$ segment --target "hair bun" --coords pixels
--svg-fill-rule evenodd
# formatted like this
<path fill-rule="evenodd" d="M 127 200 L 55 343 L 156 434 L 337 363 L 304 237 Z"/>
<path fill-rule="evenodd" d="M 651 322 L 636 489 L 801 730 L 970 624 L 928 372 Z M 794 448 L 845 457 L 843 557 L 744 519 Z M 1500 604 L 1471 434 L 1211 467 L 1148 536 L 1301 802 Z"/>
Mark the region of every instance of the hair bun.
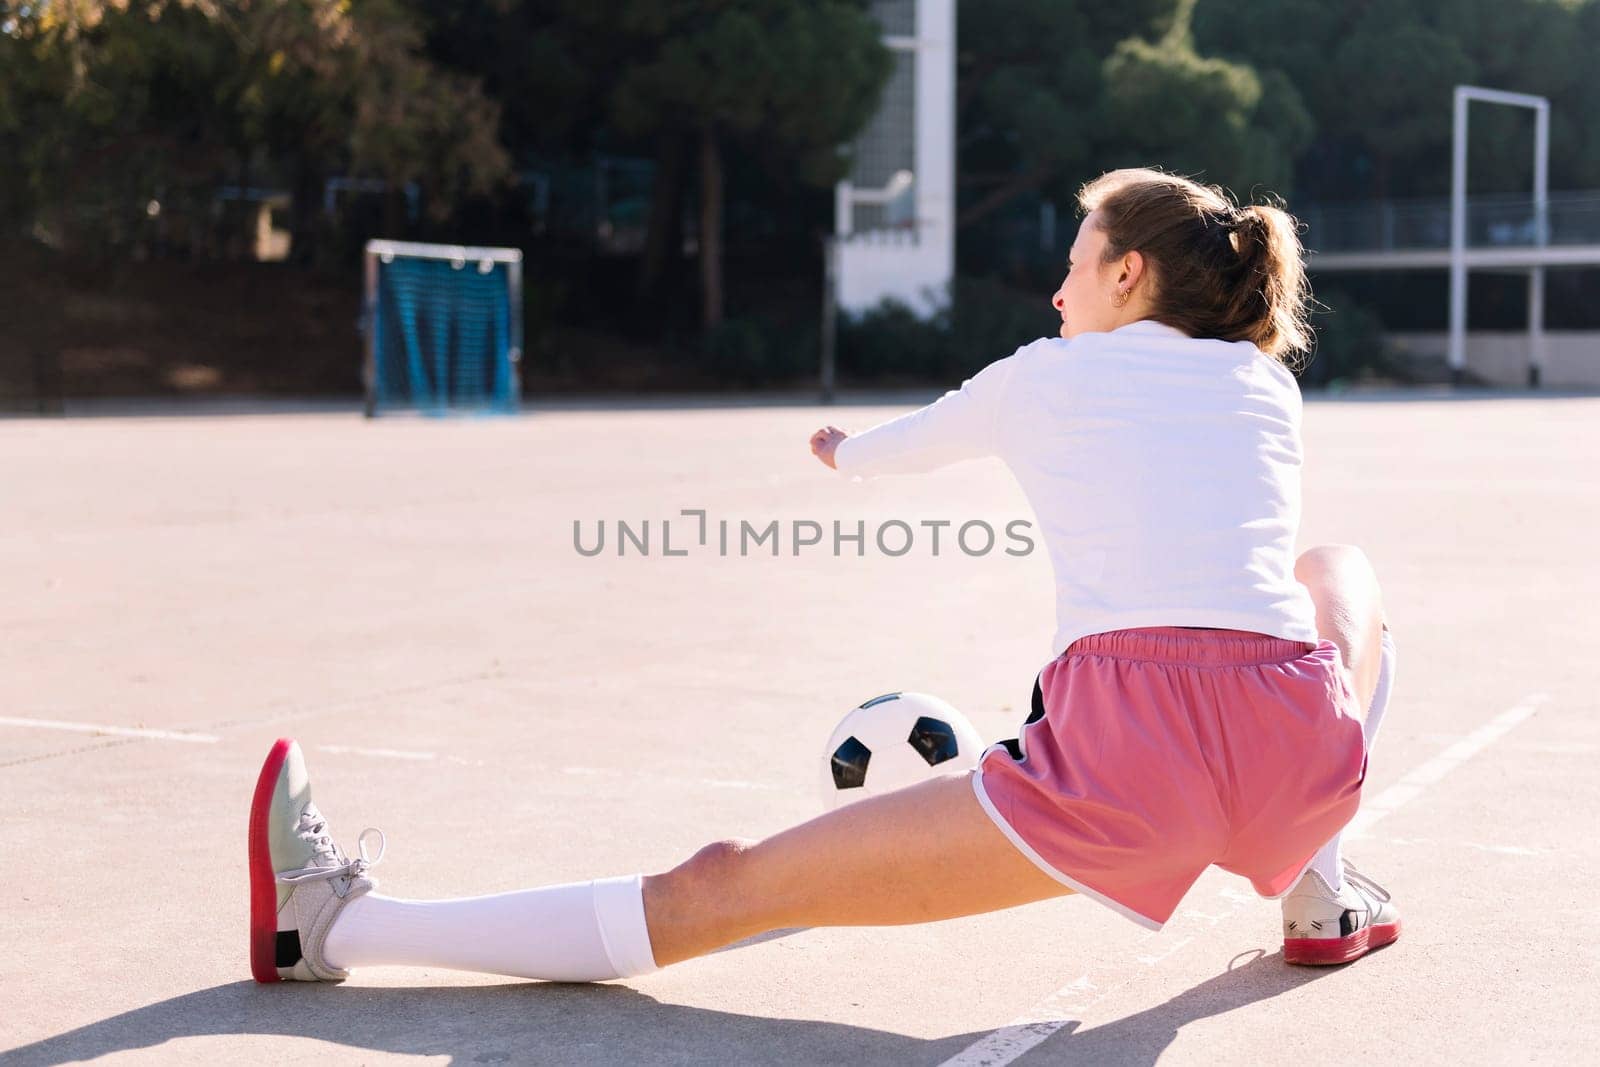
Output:
<path fill-rule="evenodd" d="M 1244 205 L 1233 212 L 1233 229 L 1237 232 L 1242 231 L 1247 228 L 1264 227 L 1267 221 L 1257 205 Z"/>

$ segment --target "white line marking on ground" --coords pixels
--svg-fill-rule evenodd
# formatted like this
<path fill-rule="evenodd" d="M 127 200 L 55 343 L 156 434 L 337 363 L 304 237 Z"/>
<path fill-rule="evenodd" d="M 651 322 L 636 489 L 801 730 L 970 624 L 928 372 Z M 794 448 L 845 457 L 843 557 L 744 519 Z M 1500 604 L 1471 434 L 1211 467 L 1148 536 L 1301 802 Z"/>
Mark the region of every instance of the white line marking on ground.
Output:
<path fill-rule="evenodd" d="M 722 788 L 756 791 L 787 792 L 792 788 L 779 783 L 726 779 L 704 778 L 692 778 L 636 772 L 617 768 L 601 768 L 578 766 L 560 767 L 561 773 L 574 776 L 625 778 L 632 780 L 646 780 L 660 784 Z"/>
<path fill-rule="evenodd" d="M 0 717 L 0 725 L 28 728 L 37 728 L 79 733 L 192 743 L 211 744 L 218 743 L 221 739 L 214 735 L 189 732 L 114 726 L 109 725 L 12 717 Z"/>
<path fill-rule="evenodd" d="M 1368 839 L 1377 843 L 1393 847 L 1408 847 L 1419 846 L 1439 848 L 1462 848 L 1502 855 L 1523 856 L 1530 857 L 1554 854 L 1558 849 L 1508 845 L 1490 844 L 1466 841 L 1455 841 L 1425 838 L 1406 838 L 1385 837 Z"/>
<path fill-rule="evenodd" d="M 372 757 L 414 761 L 430 761 L 436 759 L 436 754 L 432 752 L 336 745 L 317 745 L 317 751 L 335 754 L 349 754 Z"/>
<path fill-rule="evenodd" d="M 1059 1030 L 1075 1024 L 1096 1003 L 1131 979 L 1125 979 L 1102 988 L 1091 971 L 1065 984 L 1005 1026 L 990 1033 L 947 1060 L 939 1067 L 1004 1067 L 1038 1046 Z M 1410 772 L 1396 784 L 1365 803 L 1345 831 L 1349 838 L 1358 836 L 1370 826 L 1418 796 L 1443 777 L 1532 715 L 1549 697 L 1544 693 L 1532 694 Z M 1195 908 L 1184 908 L 1178 917 L 1181 922 L 1204 921 L 1212 927 L 1239 913 L 1258 899 L 1231 888 L 1222 890 L 1222 898 L 1233 902 L 1233 908 L 1215 916 Z M 1152 968 L 1195 940 L 1191 934 L 1160 954 L 1137 957 L 1138 962 Z"/>
<path fill-rule="evenodd" d="M 1500 738 L 1529 717 L 1549 698 L 1547 693 L 1535 693 L 1528 696 L 1465 737 L 1453 743 L 1436 756 L 1415 768 L 1398 782 L 1370 800 L 1364 800 L 1360 810 L 1345 831 L 1347 840 L 1359 839 L 1368 832 L 1373 824 L 1386 817 L 1436 783 L 1457 767 Z"/>

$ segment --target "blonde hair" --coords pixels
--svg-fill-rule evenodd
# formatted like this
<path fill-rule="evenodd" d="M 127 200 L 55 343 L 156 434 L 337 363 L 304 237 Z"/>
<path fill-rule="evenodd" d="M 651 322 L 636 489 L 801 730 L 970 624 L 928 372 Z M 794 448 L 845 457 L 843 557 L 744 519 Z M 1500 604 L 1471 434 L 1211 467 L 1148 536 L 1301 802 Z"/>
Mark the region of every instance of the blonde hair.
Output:
<path fill-rule="evenodd" d="M 1151 318 L 1196 337 L 1251 341 L 1262 351 L 1283 360 L 1308 350 L 1313 337 L 1307 319 L 1311 297 L 1295 220 L 1278 206 L 1260 203 L 1239 207 L 1225 190 L 1152 169 L 1123 169 L 1108 172 L 1084 185 L 1077 198 L 1082 213 L 1098 212 L 1097 223 L 1107 238 L 1105 261 L 1138 251 L 1152 270 Z"/>

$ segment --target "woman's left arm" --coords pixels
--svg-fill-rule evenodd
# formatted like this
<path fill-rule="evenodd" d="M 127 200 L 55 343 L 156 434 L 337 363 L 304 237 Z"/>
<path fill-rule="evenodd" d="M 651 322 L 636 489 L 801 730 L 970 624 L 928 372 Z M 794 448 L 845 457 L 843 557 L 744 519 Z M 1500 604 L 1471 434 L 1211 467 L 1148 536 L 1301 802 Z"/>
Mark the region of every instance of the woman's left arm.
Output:
<path fill-rule="evenodd" d="M 958 461 L 996 454 L 998 419 L 1007 382 L 1014 370 L 1018 356 L 1014 355 L 992 363 L 962 385 L 931 404 L 888 421 L 859 434 L 849 435 L 831 426 L 818 431 L 811 438 L 812 450 L 824 463 L 848 475 L 866 477 L 895 473 L 921 473 Z"/>

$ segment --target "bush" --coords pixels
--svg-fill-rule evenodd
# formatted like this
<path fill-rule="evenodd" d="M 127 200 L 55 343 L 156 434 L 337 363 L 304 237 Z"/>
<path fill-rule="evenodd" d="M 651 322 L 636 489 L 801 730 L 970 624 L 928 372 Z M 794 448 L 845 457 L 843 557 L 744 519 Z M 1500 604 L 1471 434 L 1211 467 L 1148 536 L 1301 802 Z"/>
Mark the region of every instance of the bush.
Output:
<path fill-rule="evenodd" d="M 1319 298 L 1319 309 L 1311 316 L 1315 334 L 1314 346 L 1300 379 L 1303 386 L 1318 387 L 1337 387 L 1363 377 L 1403 378 L 1394 358 L 1384 343 L 1382 323 L 1372 311 L 1338 290 L 1329 290 Z"/>
<path fill-rule="evenodd" d="M 736 387 L 767 386 L 816 375 L 818 367 L 818 333 L 815 325 L 786 322 L 779 318 L 728 318 L 705 336 L 702 342 L 703 367 L 722 385 Z"/>
<path fill-rule="evenodd" d="M 933 378 L 946 362 L 950 346 L 950 315 L 943 311 L 929 319 L 921 319 L 908 305 L 890 299 L 862 315 L 841 315 L 839 323 L 837 357 L 840 378 L 871 380 Z"/>
<path fill-rule="evenodd" d="M 732 318 L 726 320 L 710 331 L 704 338 L 705 365 L 719 378 L 730 381 L 749 382 L 761 379 L 766 371 L 768 362 L 768 345 L 762 330 L 752 320 Z"/>
<path fill-rule="evenodd" d="M 890 300 L 865 313 L 840 318 L 838 356 L 840 378 L 854 381 L 889 382 L 943 382 L 966 375 L 1010 353 L 1018 346 L 1053 332 L 1045 295 L 1027 294 L 987 279 L 957 278 L 947 308 L 924 320 L 904 304 Z"/>
<path fill-rule="evenodd" d="M 841 319 L 838 352 L 840 377 L 848 381 L 882 383 L 943 383 L 964 377 L 1034 339 L 1055 334 L 1056 318 L 1048 309 L 1047 294 L 1027 293 L 988 279 L 957 278 L 949 307 L 925 320 L 903 304 L 889 300 L 871 311 Z M 1365 377 L 1405 378 L 1402 369 L 1384 344 L 1382 322 L 1367 307 L 1335 289 L 1325 293 L 1312 320 L 1315 328 L 1314 348 L 1299 379 L 1306 388 L 1337 386 Z"/>

